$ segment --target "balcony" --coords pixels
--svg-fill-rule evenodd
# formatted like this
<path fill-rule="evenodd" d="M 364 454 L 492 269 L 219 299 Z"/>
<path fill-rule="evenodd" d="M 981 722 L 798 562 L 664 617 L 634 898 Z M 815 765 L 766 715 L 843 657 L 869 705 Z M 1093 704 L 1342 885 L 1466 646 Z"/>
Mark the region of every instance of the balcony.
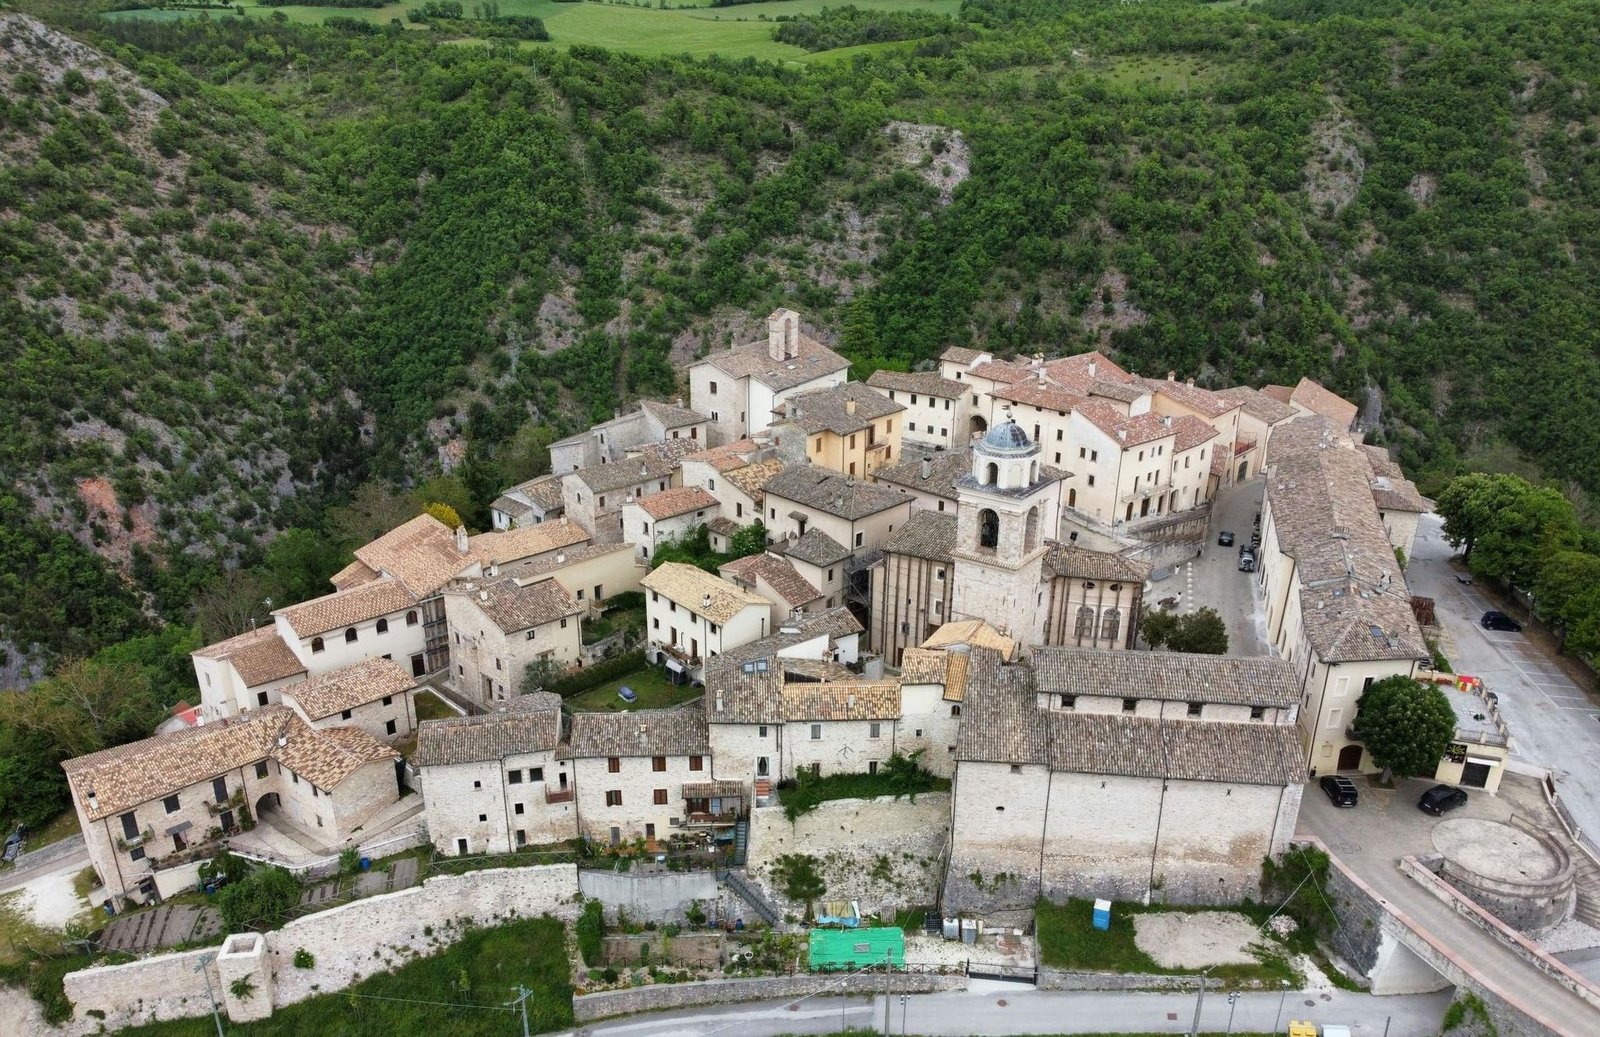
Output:
<path fill-rule="evenodd" d="M 564 803 L 573 801 L 575 793 L 574 787 L 558 788 L 546 785 L 545 790 L 545 800 L 547 804 Z"/>
<path fill-rule="evenodd" d="M 688 651 L 680 646 L 656 640 L 651 640 L 650 647 L 687 665 L 698 666 L 701 661 L 701 657 Z"/>
<path fill-rule="evenodd" d="M 689 829 L 701 828 L 724 827 L 736 824 L 739 818 L 737 813 L 729 811 L 714 814 L 706 812 L 689 813 L 682 819 L 682 827 Z"/>
<path fill-rule="evenodd" d="M 1235 442 L 1233 449 L 1233 454 L 1236 458 L 1254 450 L 1258 445 L 1256 440 L 1250 439 L 1242 439 Z"/>

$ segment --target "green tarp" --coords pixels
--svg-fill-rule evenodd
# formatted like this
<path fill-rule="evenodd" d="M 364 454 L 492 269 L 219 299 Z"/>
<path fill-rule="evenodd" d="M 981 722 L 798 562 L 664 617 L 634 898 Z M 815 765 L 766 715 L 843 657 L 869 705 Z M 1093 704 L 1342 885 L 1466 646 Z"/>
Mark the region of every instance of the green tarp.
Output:
<path fill-rule="evenodd" d="M 851 970 L 870 965 L 882 965 L 886 962 L 897 967 L 905 963 L 905 943 L 903 931 L 897 927 L 848 930 L 813 929 L 810 934 L 809 960 L 811 968 L 827 970 Z"/>

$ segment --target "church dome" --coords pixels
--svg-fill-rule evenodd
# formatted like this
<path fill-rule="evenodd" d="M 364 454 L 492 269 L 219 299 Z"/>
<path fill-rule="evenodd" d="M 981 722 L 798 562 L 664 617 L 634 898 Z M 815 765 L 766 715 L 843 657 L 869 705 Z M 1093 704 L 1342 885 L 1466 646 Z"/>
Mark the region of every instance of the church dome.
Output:
<path fill-rule="evenodd" d="M 990 429 L 981 439 L 981 447 L 985 453 L 1009 455 L 1018 455 L 1030 452 L 1034 446 L 1025 431 L 1013 421 L 1007 420 Z"/>

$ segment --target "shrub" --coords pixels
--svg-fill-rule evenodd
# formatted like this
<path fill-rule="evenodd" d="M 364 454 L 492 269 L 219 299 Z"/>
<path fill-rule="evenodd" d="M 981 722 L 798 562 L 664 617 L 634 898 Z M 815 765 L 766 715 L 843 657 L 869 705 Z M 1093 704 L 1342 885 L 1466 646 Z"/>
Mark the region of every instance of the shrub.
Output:
<path fill-rule="evenodd" d="M 575 925 L 575 932 L 580 952 L 585 962 L 589 964 L 598 964 L 601 956 L 601 940 L 603 933 L 603 907 L 599 900 L 591 900 L 586 902 Z"/>
<path fill-rule="evenodd" d="M 564 698 L 573 696 L 587 690 L 640 669 L 646 665 L 644 652 L 640 650 L 621 655 L 578 671 L 560 679 L 549 682 L 545 689 Z"/>
<path fill-rule="evenodd" d="M 296 969 L 310 969 L 314 967 L 315 963 L 315 957 L 303 947 L 297 949 L 293 957 L 293 964 Z"/>

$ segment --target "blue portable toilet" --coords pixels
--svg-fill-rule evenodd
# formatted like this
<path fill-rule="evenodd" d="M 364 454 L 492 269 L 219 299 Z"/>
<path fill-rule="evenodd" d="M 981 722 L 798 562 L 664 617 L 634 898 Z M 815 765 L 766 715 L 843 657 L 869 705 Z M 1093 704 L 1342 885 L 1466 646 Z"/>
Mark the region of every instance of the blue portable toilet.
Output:
<path fill-rule="evenodd" d="M 1096 899 L 1094 903 L 1092 919 L 1095 928 L 1104 931 L 1108 931 L 1111 919 L 1111 901 L 1104 899 Z"/>

